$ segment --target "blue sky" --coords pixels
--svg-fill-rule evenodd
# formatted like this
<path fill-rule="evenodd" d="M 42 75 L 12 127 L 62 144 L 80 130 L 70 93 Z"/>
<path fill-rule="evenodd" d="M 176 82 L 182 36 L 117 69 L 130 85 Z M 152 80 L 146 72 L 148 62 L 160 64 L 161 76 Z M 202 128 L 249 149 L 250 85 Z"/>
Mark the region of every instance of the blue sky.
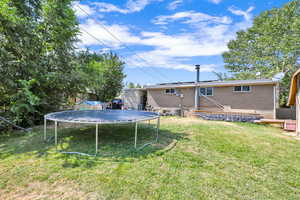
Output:
<path fill-rule="evenodd" d="M 79 20 L 81 29 L 79 48 L 88 48 L 97 52 L 113 51 L 120 55 L 126 63 L 124 70 L 127 76 L 124 82 L 131 82 L 138 83 L 143 85 L 166 82 L 189 81 L 195 81 L 194 64 L 201 64 L 201 80 L 211 80 L 216 79 L 212 71 L 226 72 L 221 54 L 228 49 L 226 45 L 229 40 L 235 38 L 236 31 L 250 27 L 255 16 L 261 12 L 275 7 L 279 7 L 288 2 L 287 0 L 100 0 L 87 0 L 74 3 L 73 8 Z"/>

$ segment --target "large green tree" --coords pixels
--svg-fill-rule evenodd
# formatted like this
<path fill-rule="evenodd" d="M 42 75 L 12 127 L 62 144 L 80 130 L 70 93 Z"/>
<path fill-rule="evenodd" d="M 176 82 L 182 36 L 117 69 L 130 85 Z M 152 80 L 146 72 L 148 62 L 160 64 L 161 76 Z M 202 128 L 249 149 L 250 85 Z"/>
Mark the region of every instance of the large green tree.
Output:
<path fill-rule="evenodd" d="M 280 8 L 276 8 L 263 12 L 258 16 L 254 18 L 253 25 L 245 31 L 241 31 L 237 32 L 237 38 L 228 43 L 228 47 L 229 51 L 223 53 L 223 56 L 226 68 L 232 73 L 234 78 L 238 79 L 261 78 L 271 78 L 279 72 L 283 72 L 285 75 L 281 83 L 281 94 L 280 101 L 281 105 L 285 105 L 286 99 L 288 93 L 289 81 L 291 74 L 296 70 L 300 55 L 300 0 L 295 0 L 286 4 Z"/>
<path fill-rule="evenodd" d="M 29 125 L 41 119 L 44 113 L 58 109 L 66 100 L 70 96 L 74 95 L 83 88 L 81 78 L 77 72 L 79 66 L 75 58 L 74 43 L 77 39 L 77 35 L 79 31 L 77 21 L 71 6 L 71 0 L 0 0 L 0 81 L 0 108 L 13 119 L 18 123 L 24 125 Z"/>
<path fill-rule="evenodd" d="M 127 87 L 132 89 L 133 88 L 142 88 L 142 87 L 139 83 L 135 84 L 133 82 L 129 82 L 127 85 Z"/>
<path fill-rule="evenodd" d="M 136 87 L 134 83 L 133 82 L 129 82 L 127 86 L 128 88 L 132 88 L 131 89 Z"/>
<path fill-rule="evenodd" d="M 81 63 L 82 67 L 81 71 L 82 77 L 85 77 L 86 83 L 85 87 L 86 87 L 87 92 L 91 93 L 96 96 L 96 100 L 98 100 L 106 102 L 111 100 L 117 96 L 121 91 L 123 87 L 123 80 L 125 76 L 123 72 L 124 66 L 125 63 L 114 53 L 103 53 L 105 54 L 92 53 L 88 51 L 78 53 L 78 58 Z"/>

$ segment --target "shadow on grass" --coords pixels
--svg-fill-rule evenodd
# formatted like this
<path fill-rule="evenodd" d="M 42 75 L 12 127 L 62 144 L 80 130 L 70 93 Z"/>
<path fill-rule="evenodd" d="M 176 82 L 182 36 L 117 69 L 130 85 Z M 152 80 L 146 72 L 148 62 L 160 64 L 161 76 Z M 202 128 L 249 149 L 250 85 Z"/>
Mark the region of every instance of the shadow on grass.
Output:
<path fill-rule="evenodd" d="M 164 129 L 160 129 L 159 137 L 157 143 L 150 144 L 139 150 L 134 148 L 134 124 L 124 124 L 120 125 L 105 125 L 99 126 L 98 153 L 96 157 L 91 157 L 73 154 L 66 154 L 56 153 L 55 151 L 54 136 L 53 126 L 48 128 L 48 138 L 53 138 L 45 144 L 42 139 L 43 135 L 41 129 L 34 130 L 33 133 L 18 137 L 16 136 L 0 138 L 0 159 L 13 155 L 19 154 L 32 153 L 38 158 L 47 158 L 51 153 L 55 153 L 55 158 L 64 160 L 63 167 L 91 167 L 97 163 L 106 161 L 115 162 L 133 162 L 137 159 L 141 159 L 162 154 L 175 140 L 180 140 L 185 138 L 184 133 L 171 132 L 171 131 Z M 80 126 L 76 125 L 72 126 L 62 124 L 58 129 L 58 140 L 57 151 L 75 152 L 80 152 L 93 155 L 95 152 L 95 126 Z M 140 148 L 143 144 L 155 141 L 156 135 L 156 129 L 154 124 L 140 123 L 138 127 L 138 139 L 137 144 Z"/>
<path fill-rule="evenodd" d="M 0 160 L 6 158 L 10 156 L 20 156 L 26 154 L 35 154 L 36 156 L 40 156 L 52 148 L 53 145 L 44 142 L 42 133 L 39 129 L 35 129 L 31 132 L 27 132 L 15 131 L 8 133 L 0 135 Z"/>

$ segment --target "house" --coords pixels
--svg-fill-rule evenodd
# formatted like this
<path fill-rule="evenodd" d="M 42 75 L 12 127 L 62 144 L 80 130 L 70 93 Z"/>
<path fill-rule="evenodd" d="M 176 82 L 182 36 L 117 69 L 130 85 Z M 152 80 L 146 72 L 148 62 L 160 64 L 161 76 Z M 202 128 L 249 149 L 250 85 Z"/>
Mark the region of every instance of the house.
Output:
<path fill-rule="evenodd" d="M 299 137 L 300 135 L 300 69 L 298 69 L 293 75 L 291 79 L 289 96 L 287 105 L 290 106 L 295 106 L 296 108 L 296 132 Z"/>
<path fill-rule="evenodd" d="M 127 88 L 129 89 L 124 89 L 121 95 L 120 96 L 123 101 L 124 105 L 125 108 L 130 109 L 141 110 L 145 109 L 147 97 L 146 96 L 146 90 L 143 88 Z"/>
<path fill-rule="evenodd" d="M 260 79 L 258 80 L 241 80 L 219 81 L 186 82 L 168 83 L 147 86 L 143 89 L 147 94 L 147 104 L 156 109 L 177 109 L 181 106 L 186 109 L 191 110 L 217 111 L 259 114 L 266 118 L 276 118 L 276 109 L 278 106 L 278 95 L 279 91 L 278 86 L 278 81 L 266 79 Z M 198 95 L 196 93 L 198 87 Z M 199 107 L 197 104 L 199 101 Z"/>

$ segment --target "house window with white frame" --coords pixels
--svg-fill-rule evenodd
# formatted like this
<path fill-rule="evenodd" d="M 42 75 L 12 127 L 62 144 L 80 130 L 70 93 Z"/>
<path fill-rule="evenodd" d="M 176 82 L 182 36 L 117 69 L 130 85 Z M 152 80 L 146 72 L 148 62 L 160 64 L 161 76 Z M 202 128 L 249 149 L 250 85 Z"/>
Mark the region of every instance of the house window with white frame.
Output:
<path fill-rule="evenodd" d="M 176 94 L 176 89 L 172 88 L 167 88 L 169 89 L 165 89 L 165 94 Z"/>
<path fill-rule="evenodd" d="M 207 87 L 209 88 L 200 88 L 200 94 L 206 96 L 213 96 L 213 88 L 211 87 Z"/>
<path fill-rule="evenodd" d="M 245 85 L 243 86 L 234 86 L 234 87 L 233 91 L 236 92 L 250 92 L 251 91 L 251 87 L 249 85 Z"/>

